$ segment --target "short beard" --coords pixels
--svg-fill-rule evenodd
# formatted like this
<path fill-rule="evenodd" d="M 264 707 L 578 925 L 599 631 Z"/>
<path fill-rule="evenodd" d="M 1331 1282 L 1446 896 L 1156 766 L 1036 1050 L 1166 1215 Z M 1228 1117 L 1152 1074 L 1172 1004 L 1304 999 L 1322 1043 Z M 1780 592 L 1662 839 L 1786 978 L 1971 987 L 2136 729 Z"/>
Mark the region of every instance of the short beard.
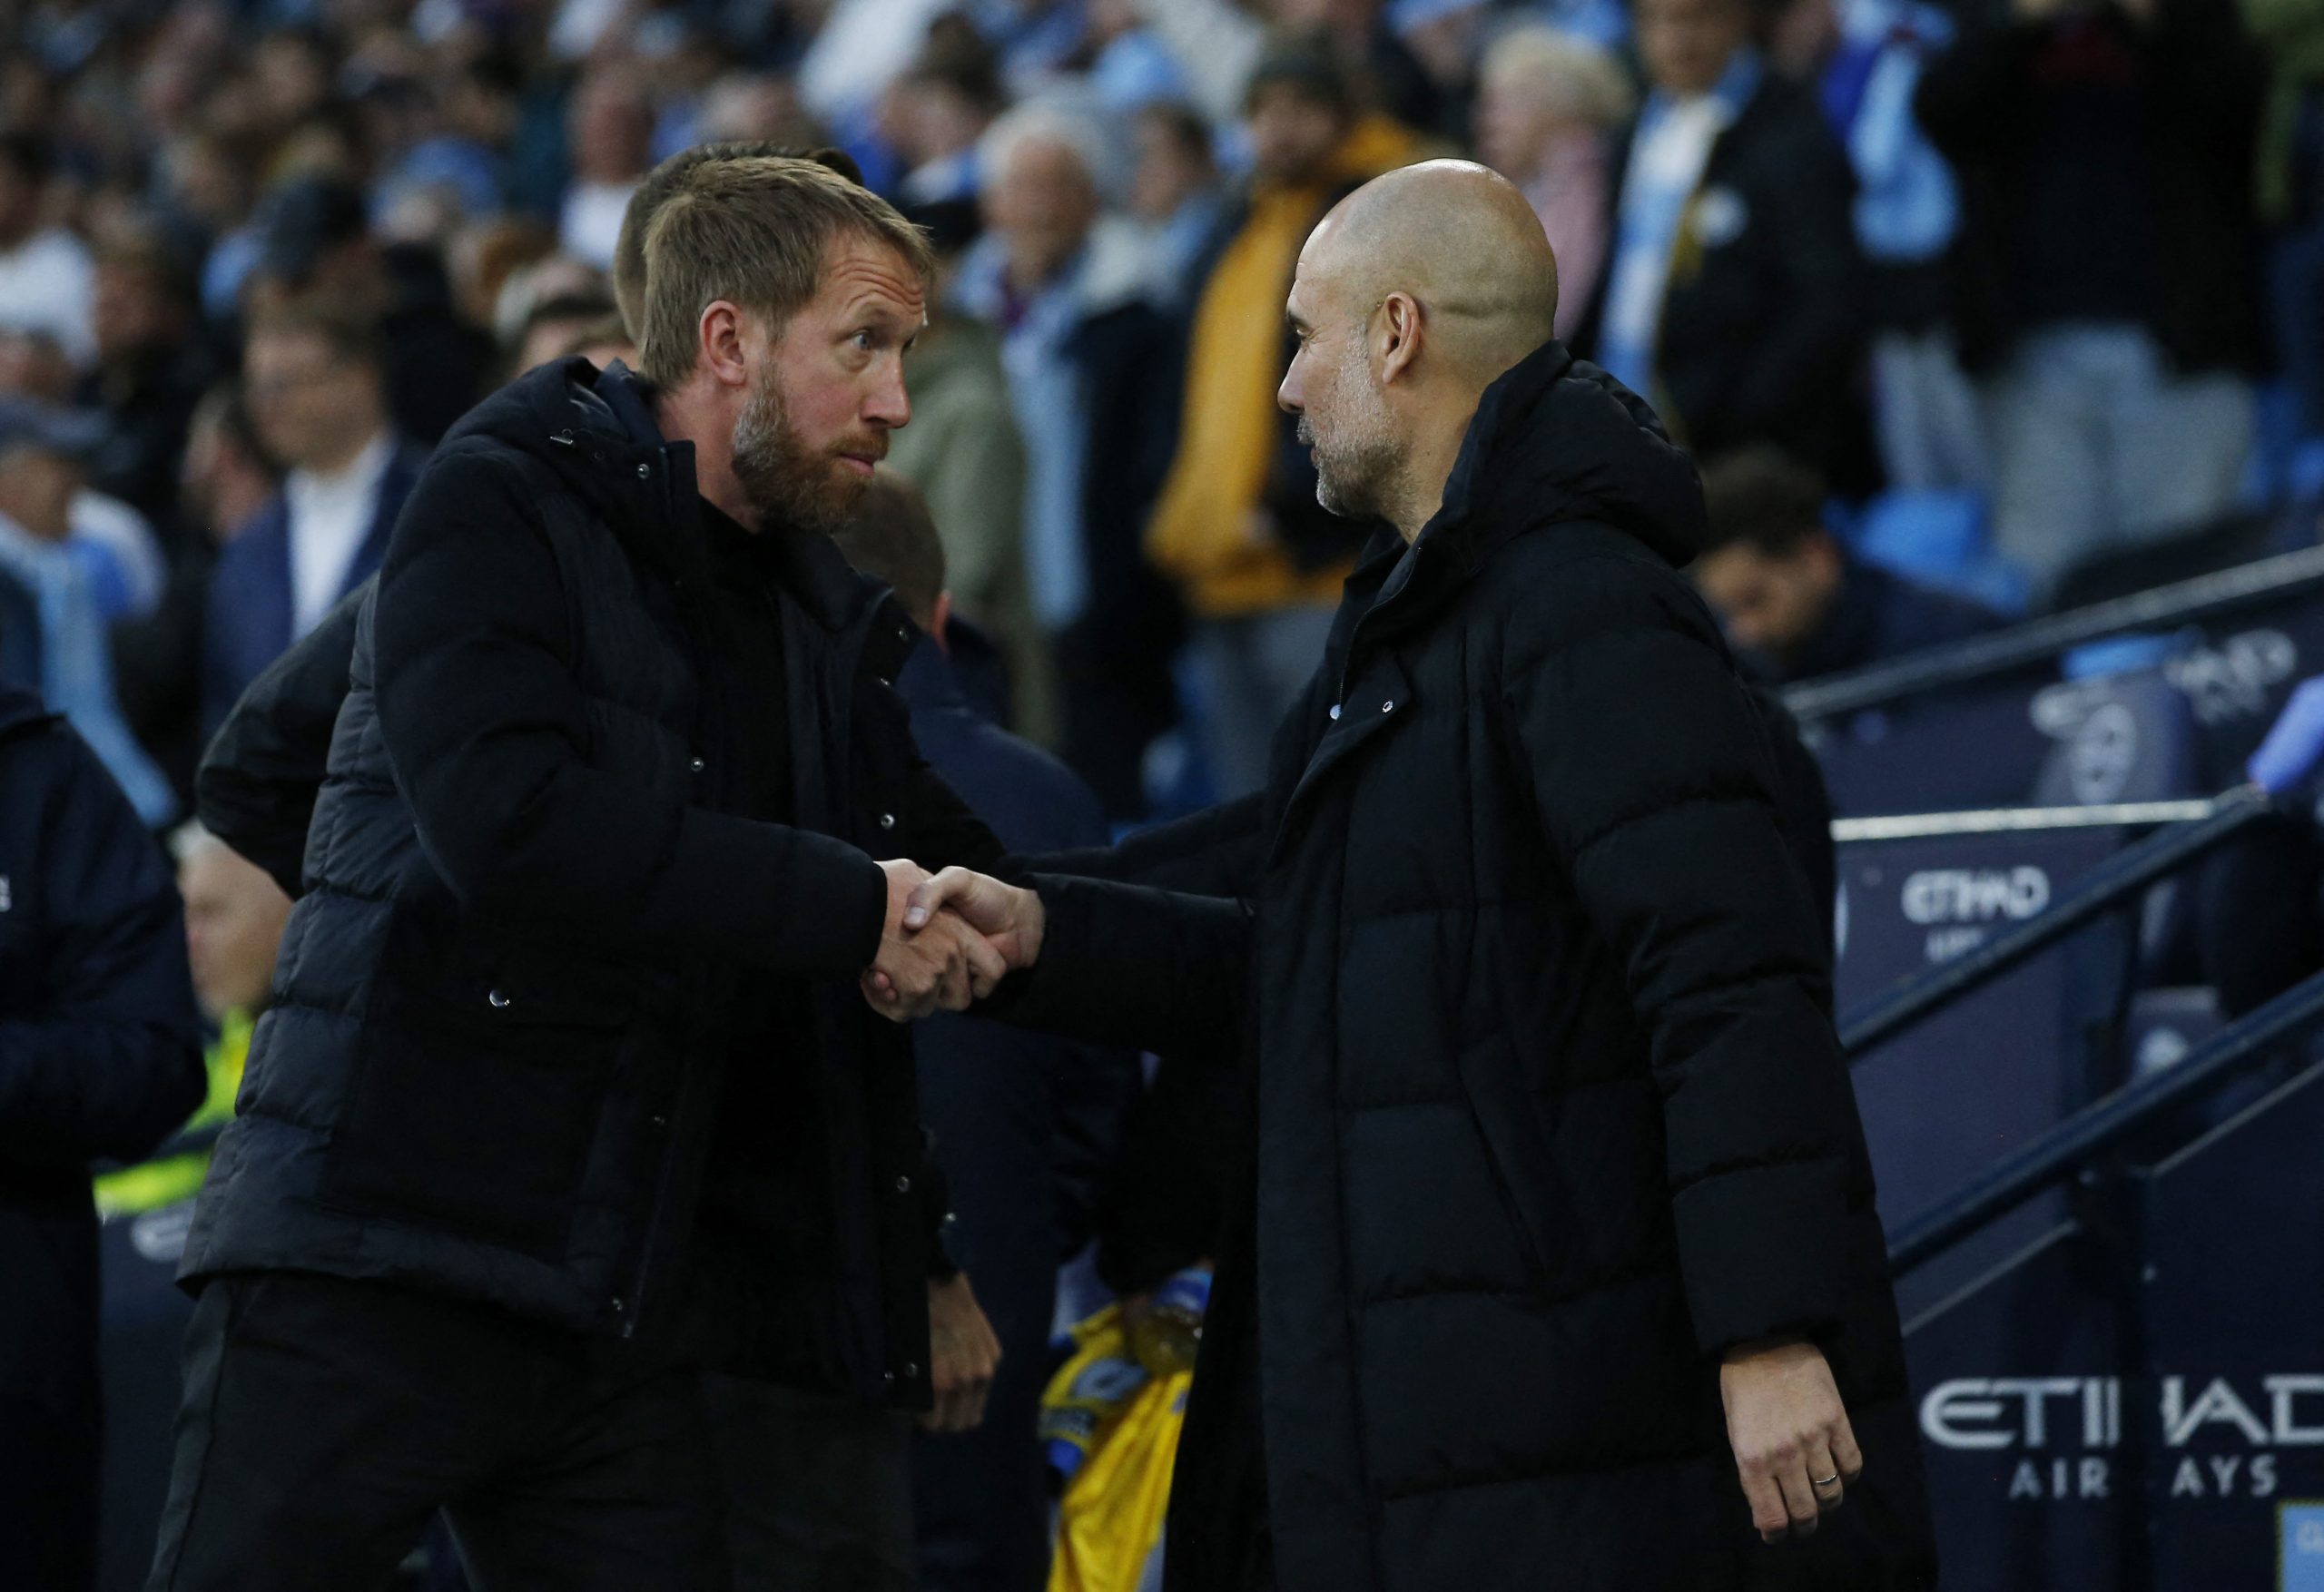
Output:
<path fill-rule="evenodd" d="M 1311 412 L 1301 418 L 1297 429 L 1300 441 L 1315 449 L 1317 476 L 1316 500 L 1328 513 L 1349 518 L 1387 516 L 1407 450 L 1393 434 L 1387 408 L 1363 366 L 1360 349 L 1335 375 L 1325 401 L 1334 411 L 1334 436 L 1327 445 L 1321 440 Z"/>
<path fill-rule="evenodd" d="M 785 528 L 831 537 L 846 529 L 869 485 L 870 478 L 839 471 L 833 455 L 813 451 L 789 421 L 773 369 L 764 368 L 757 376 L 735 424 L 732 442 L 732 468 L 746 500 L 759 516 L 762 529 Z"/>

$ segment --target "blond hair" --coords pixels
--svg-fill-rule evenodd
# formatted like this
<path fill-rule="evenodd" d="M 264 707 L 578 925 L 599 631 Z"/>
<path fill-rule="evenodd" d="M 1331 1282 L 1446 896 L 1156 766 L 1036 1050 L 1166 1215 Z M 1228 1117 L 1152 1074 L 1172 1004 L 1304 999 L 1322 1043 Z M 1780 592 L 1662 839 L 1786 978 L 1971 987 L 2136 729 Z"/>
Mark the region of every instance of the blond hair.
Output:
<path fill-rule="evenodd" d="M 711 303 L 724 300 L 780 327 L 814 297 L 827 250 L 833 241 L 849 233 L 888 245 L 926 282 L 933 280 L 933 257 L 923 234 L 881 198 L 812 161 L 768 156 L 702 161 L 690 169 L 647 221 L 644 249 L 646 281 L 637 335 L 640 374 L 665 388 L 682 383 L 696 366 L 701 315 Z"/>

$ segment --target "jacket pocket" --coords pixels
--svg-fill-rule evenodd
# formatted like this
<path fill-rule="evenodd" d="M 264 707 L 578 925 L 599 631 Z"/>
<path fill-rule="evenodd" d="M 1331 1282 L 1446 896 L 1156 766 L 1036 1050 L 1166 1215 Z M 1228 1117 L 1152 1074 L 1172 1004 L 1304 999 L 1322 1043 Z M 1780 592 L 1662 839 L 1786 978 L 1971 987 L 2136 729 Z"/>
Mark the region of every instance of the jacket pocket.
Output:
<path fill-rule="evenodd" d="M 328 1202 L 349 1212 L 402 1221 L 556 1262 L 564 1256 L 617 1066 L 631 1039 L 637 1002 L 625 980 L 578 978 L 564 969 L 513 958 L 489 975 L 446 979 L 376 1006 L 360 1040 L 361 1065 L 325 1183 Z"/>
<path fill-rule="evenodd" d="M 1527 1253 L 1528 1261 L 1541 1287 L 1553 1298 L 1575 1290 L 1583 1273 L 1575 1232 L 1576 1215 L 1551 1162 L 1549 1145 L 1508 1039 L 1496 1037 L 1463 1048 L 1457 1069 L 1486 1155 L 1490 1174 Z"/>

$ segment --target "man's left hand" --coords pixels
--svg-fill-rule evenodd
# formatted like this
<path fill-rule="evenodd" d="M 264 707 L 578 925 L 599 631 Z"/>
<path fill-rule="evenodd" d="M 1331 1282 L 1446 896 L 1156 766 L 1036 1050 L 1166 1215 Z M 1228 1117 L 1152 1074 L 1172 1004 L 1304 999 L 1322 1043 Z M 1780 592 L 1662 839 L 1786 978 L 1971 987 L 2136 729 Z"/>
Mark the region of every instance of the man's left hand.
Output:
<path fill-rule="evenodd" d="M 1802 1537 L 1814 1533 L 1822 1510 L 1837 1508 L 1862 1470 L 1864 1461 L 1828 1365 L 1814 1344 L 1794 1341 L 1730 1350 L 1721 1365 L 1720 1384 L 1728 1431 L 1743 1489 L 1764 1542 L 1776 1542 L 1795 1532 Z"/>
<path fill-rule="evenodd" d="M 919 1419 L 923 1429 L 939 1432 L 964 1432 L 979 1426 L 1001 1353 L 998 1340 L 975 1298 L 967 1274 L 961 1272 L 947 1282 L 929 1284 L 931 1358 L 931 1371 L 935 1395 L 935 1408 Z"/>

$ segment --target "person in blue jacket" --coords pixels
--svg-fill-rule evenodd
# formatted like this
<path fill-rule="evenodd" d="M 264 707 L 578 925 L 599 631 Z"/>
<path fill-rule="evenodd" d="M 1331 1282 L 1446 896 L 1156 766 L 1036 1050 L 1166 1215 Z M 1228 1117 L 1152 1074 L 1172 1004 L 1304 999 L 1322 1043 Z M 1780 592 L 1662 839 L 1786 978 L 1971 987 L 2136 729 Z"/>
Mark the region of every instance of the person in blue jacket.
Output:
<path fill-rule="evenodd" d="M 202 1101 L 205 1078 L 179 896 L 169 863 L 113 780 L 78 735 L 27 689 L 0 682 L 0 1585 L 59 1592 L 84 1592 L 95 1584 L 99 1450 L 97 1226 L 88 1175 L 92 1161 L 143 1159 Z"/>

